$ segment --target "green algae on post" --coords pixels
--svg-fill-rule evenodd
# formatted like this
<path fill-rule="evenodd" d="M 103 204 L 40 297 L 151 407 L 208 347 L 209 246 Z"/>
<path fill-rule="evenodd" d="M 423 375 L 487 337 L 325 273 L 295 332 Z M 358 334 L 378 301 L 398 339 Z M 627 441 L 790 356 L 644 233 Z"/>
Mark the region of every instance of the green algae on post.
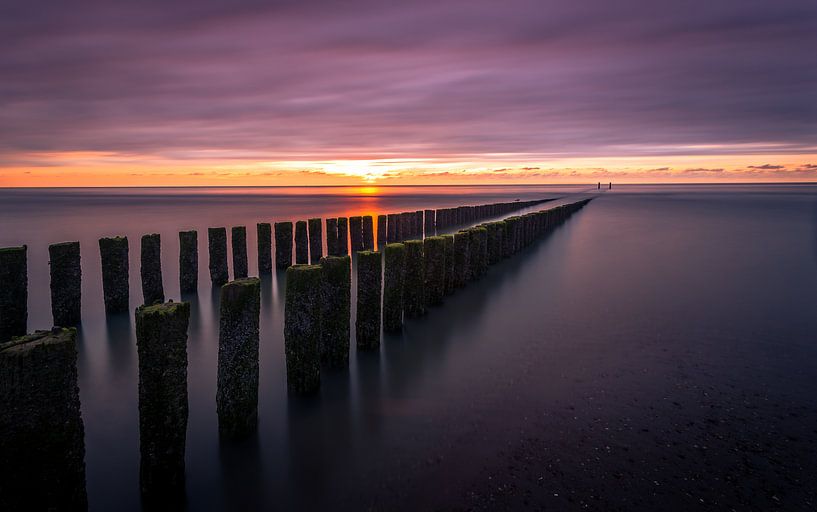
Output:
<path fill-rule="evenodd" d="M 136 309 L 136 331 L 139 366 L 139 392 L 140 484 L 143 500 L 150 506 L 165 505 L 168 499 L 177 504 L 184 500 L 185 462 L 185 451 L 188 416 L 187 372 L 187 337 L 190 309 L 188 302 L 168 303 L 143 306 Z"/>
<path fill-rule="evenodd" d="M 84 425 L 81 418 L 77 371 L 76 328 L 55 328 L 49 331 L 40 331 L 0 344 L 0 456 L 0 510 L 87 510 L 85 467 Z"/>
<path fill-rule="evenodd" d="M 179 232 L 180 251 L 179 256 L 179 273 L 180 291 L 182 294 L 187 293 L 194 293 L 197 291 L 198 275 L 198 256 L 197 231 L 187 231 Z"/>
<path fill-rule="evenodd" d="M 140 270 L 144 304 L 149 305 L 164 302 L 164 298 L 161 263 L 161 243 L 159 234 L 142 235 L 141 242 L 141 263 Z"/>
<path fill-rule="evenodd" d="M 431 236 L 424 239 L 425 304 L 428 306 L 441 304 L 445 293 L 446 268 L 445 251 L 445 239 L 440 236 Z"/>
<path fill-rule="evenodd" d="M 423 244 L 423 240 L 409 240 L 404 242 L 405 248 L 404 280 L 403 307 L 406 318 L 413 318 L 421 316 L 425 313 L 425 281 Z"/>
<path fill-rule="evenodd" d="M 405 245 L 401 243 L 388 243 L 384 248 L 383 295 L 383 329 L 387 332 L 396 332 L 402 330 L 403 298 L 405 254 Z"/>
<path fill-rule="evenodd" d="M 288 268 L 286 273 L 284 340 L 285 344 L 287 383 L 288 389 L 297 393 L 309 393 L 317 391 L 320 386 L 320 367 L 319 348 L 322 325 L 322 308 L 323 268 L 318 265 L 295 265 Z"/>
<path fill-rule="evenodd" d="M 310 218 L 308 221 L 308 233 L 310 257 L 310 262 L 317 265 L 323 255 L 322 218 Z"/>
<path fill-rule="evenodd" d="M 129 311 L 129 249 L 127 237 L 99 238 L 99 245 L 101 258 L 103 294 L 106 313 L 111 314 Z"/>
<path fill-rule="evenodd" d="M 257 223 L 257 239 L 258 261 L 258 271 L 260 275 L 270 274 L 272 270 L 272 258 L 271 225 L 268 223 Z"/>
<path fill-rule="evenodd" d="M 293 227 L 292 222 L 278 222 L 274 224 L 275 232 L 275 263 L 277 269 L 282 270 L 287 268 L 292 265 L 293 233 Z"/>
<path fill-rule="evenodd" d="M 358 280 L 357 293 L 356 342 L 359 350 L 375 350 L 379 348 L 380 342 L 382 270 L 381 253 L 372 251 L 362 251 L 357 253 L 357 276 Z"/>
<path fill-rule="evenodd" d="M 344 366 L 348 364 L 350 344 L 351 275 L 351 257 L 347 256 L 328 256 L 320 259 L 320 263 L 324 276 L 323 282 L 322 321 L 320 348 L 320 360 L 332 366 Z"/>
<path fill-rule="evenodd" d="M 260 309 L 260 278 L 245 278 L 229 282 L 221 287 L 220 304 L 218 364 L 216 403 L 220 436 L 226 438 L 241 438 L 255 431 L 257 424 L 258 387 L 259 377 L 259 331 Z"/>
<path fill-rule="evenodd" d="M 227 246 L 227 236 L 225 227 L 219 227 L 215 228 L 208 228 L 209 269 L 212 286 L 220 286 L 228 281 Z"/>
<path fill-rule="evenodd" d="M 233 272 L 235 280 L 247 277 L 248 273 L 248 261 L 246 235 L 246 226 L 237 226 L 231 228 L 232 251 L 233 265 Z"/>
<path fill-rule="evenodd" d="M 66 242 L 49 245 L 50 282 L 51 302 L 53 325 L 65 327 L 76 326 L 81 322 L 81 267 L 80 246 L 79 242 Z"/>
<path fill-rule="evenodd" d="M 307 222 L 302 220 L 296 222 L 295 227 L 295 244 L 296 264 L 308 264 L 309 260 L 308 253 L 309 252 L 308 243 Z"/>

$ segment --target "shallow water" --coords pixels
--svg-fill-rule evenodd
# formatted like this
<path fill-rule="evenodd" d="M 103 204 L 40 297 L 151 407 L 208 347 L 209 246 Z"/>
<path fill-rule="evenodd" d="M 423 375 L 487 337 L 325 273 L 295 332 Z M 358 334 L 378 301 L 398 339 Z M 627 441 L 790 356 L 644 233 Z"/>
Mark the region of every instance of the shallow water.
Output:
<path fill-rule="evenodd" d="M 812 412 L 816 399 L 804 391 L 814 381 L 817 322 L 817 186 L 756 185 L 748 186 L 619 186 L 599 193 L 592 187 L 393 187 L 344 188 L 0 190 L 0 246 L 29 245 L 29 330 L 50 327 L 47 244 L 79 239 L 83 258 L 83 319 L 79 342 L 79 385 L 85 431 L 88 498 L 92 510 L 139 510 L 137 364 L 132 314 L 104 317 L 97 238 L 123 234 L 130 238 L 131 307 L 141 303 L 139 276 L 139 236 L 149 232 L 161 233 L 165 296 L 192 302 L 188 347 L 189 419 L 187 445 L 187 496 L 190 509 L 361 507 L 403 508 L 459 505 L 460 494 L 527 424 L 528 417 L 586 399 L 586 387 L 601 383 L 611 408 L 639 419 L 630 401 L 670 395 L 679 361 L 696 371 L 716 366 L 721 381 L 733 386 L 761 382 L 770 391 Z M 548 197 L 568 201 L 591 194 L 599 197 L 535 246 L 491 268 L 487 277 L 456 294 L 423 318 L 408 323 L 402 336 L 386 336 L 378 355 L 352 353 L 348 371 L 323 372 L 320 396 L 307 399 L 287 395 L 283 354 L 283 285 L 280 274 L 262 280 L 259 421 L 258 437 L 242 443 L 219 443 L 216 417 L 217 295 L 211 292 L 207 268 L 206 227 L 247 225 L 251 275 L 256 274 L 254 223 L 378 213 Z M 199 230 L 199 295 L 178 297 L 178 230 Z"/>

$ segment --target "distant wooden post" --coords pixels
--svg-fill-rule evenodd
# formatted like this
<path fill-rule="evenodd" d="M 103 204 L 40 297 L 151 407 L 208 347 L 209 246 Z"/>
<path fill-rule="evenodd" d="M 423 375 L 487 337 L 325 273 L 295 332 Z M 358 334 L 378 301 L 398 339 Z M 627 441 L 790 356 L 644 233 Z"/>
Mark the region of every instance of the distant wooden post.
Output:
<path fill-rule="evenodd" d="M 321 337 L 321 325 L 323 278 L 323 268 L 318 265 L 296 265 L 288 268 L 286 272 L 285 326 L 284 333 L 288 390 L 298 393 L 308 393 L 317 391 L 320 386 L 320 368 L 319 345 Z"/>
<path fill-rule="evenodd" d="M 398 242 L 398 214 L 387 214 L 387 234 L 386 243 L 393 243 Z"/>
<path fill-rule="evenodd" d="M 378 215 L 377 220 L 377 247 L 384 246 L 387 242 L 387 215 Z"/>
<path fill-rule="evenodd" d="M 246 235 L 246 226 L 238 226 L 231 229 L 233 264 L 233 272 L 235 280 L 247 277 L 248 273 L 248 261 Z"/>
<path fill-rule="evenodd" d="M 380 344 L 381 304 L 382 265 L 380 252 L 370 251 L 363 251 L 357 253 L 357 278 L 358 276 L 356 331 L 357 347 L 361 350 L 376 350 Z"/>
<path fill-rule="evenodd" d="M 129 311 L 129 250 L 127 237 L 99 238 L 99 243 L 101 259 L 103 294 L 106 313 L 111 314 Z M 1 270 L 4 265 L 0 265 Z"/>
<path fill-rule="evenodd" d="M 276 268 L 282 270 L 287 268 L 292 265 L 293 233 L 293 227 L 292 222 L 278 222 L 274 224 L 275 232 L 275 252 Z"/>
<path fill-rule="evenodd" d="M 364 216 L 362 219 L 362 241 L 364 250 L 370 251 L 375 249 L 374 243 L 373 220 L 372 216 Z"/>
<path fill-rule="evenodd" d="M 435 210 L 427 209 L 424 212 L 424 233 L 425 237 L 435 236 L 435 223 L 436 219 L 435 218 L 436 214 Z"/>
<path fill-rule="evenodd" d="M 53 325 L 65 327 L 77 326 L 81 321 L 81 271 L 80 246 L 79 242 L 67 242 L 49 245 L 49 254 L 51 302 Z"/>
<path fill-rule="evenodd" d="M 344 217 L 337 218 L 338 226 L 338 240 L 337 244 L 338 251 L 338 255 L 342 256 L 350 254 L 349 253 L 348 220 L 348 219 Z"/>
<path fill-rule="evenodd" d="M 254 431 L 257 425 L 257 414 L 259 371 L 260 280 L 256 278 L 245 278 L 230 282 L 222 286 L 220 300 L 219 344 L 217 390 L 216 400 L 220 436 L 227 438 L 238 438 L 243 437 Z"/>
<path fill-rule="evenodd" d="M 182 294 L 187 293 L 196 293 L 198 281 L 198 256 L 197 231 L 187 231 L 179 232 L 180 253 L 179 254 L 179 273 L 180 291 Z"/>
<path fill-rule="evenodd" d="M 142 236 L 141 241 L 141 266 L 140 271 L 141 275 L 144 304 L 149 305 L 164 302 L 164 297 L 161 264 L 161 246 L 159 234 L 151 234 Z"/>
<path fill-rule="evenodd" d="M 358 216 L 349 217 L 349 228 L 351 247 L 352 253 L 364 250 L 363 238 L 362 217 Z"/>
<path fill-rule="evenodd" d="M 295 242 L 296 264 L 308 264 L 309 260 L 308 253 L 308 245 L 307 222 L 302 220 L 295 223 Z"/>
<path fill-rule="evenodd" d="M 216 228 L 208 228 L 209 270 L 211 278 L 211 282 L 214 287 L 220 286 L 228 281 L 227 248 L 227 241 L 226 228 L 222 227 Z"/>
<path fill-rule="evenodd" d="M 326 234 L 327 254 L 330 256 L 339 256 L 338 243 L 338 227 L 337 218 L 326 218 Z"/>
<path fill-rule="evenodd" d="M 260 275 L 270 274 L 272 270 L 272 236 L 271 225 L 268 223 L 257 223 L 257 238 L 258 260 L 258 271 Z"/>
<path fill-rule="evenodd" d="M 312 218 L 308 220 L 310 259 L 312 264 L 318 264 L 323 254 L 322 218 Z"/>

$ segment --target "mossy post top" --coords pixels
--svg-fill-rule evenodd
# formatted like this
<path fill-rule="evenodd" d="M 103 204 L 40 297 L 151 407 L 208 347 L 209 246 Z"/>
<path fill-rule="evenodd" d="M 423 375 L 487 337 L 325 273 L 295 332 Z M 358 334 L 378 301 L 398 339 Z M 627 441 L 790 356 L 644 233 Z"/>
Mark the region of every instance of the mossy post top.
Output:
<path fill-rule="evenodd" d="M 329 270 L 336 269 L 341 269 L 350 268 L 351 262 L 351 258 L 349 255 L 339 256 L 334 256 L 331 255 L 327 256 L 323 256 L 320 260 L 320 266 L 324 267 Z"/>
<path fill-rule="evenodd" d="M 14 255 L 18 253 L 24 253 L 28 250 L 26 245 L 19 246 L 0 248 L 0 255 Z"/>
<path fill-rule="evenodd" d="M 413 247 L 415 248 L 419 247 L 420 250 L 422 250 L 424 242 L 421 240 L 414 239 L 412 240 L 407 240 L 403 242 L 403 244 L 407 250 Z"/>
<path fill-rule="evenodd" d="M 375 258 L 379 260 L 381 256 L 381 253 L 376 251 L 364 250 L 366 251 L 359 251 L 357 252 L 358 260 L 363 259 L 373 259 Z"/>
<path fill-rule="evenodd" d="M 298 264 L 287 267 L 286 274 L 287 285 L 289 285 L 291 281 L 295 283 L 318 284 L 320 280 L 322 271 L 321 265 Z"/>
<path fill-rule="evenodd" d="M 190 306 L 190 302 L 178 302 L 168 301 L 170 302 L 139 306 L 136 310 L 136 316 L 151 316 L 155 315 L 162 316 L 170 316 L 179 313 L 189 313 Z"/>
<path fill-rule="evenodd" d="M 401 243 L 387 243 L 384 248 L 384 253 L 388 254 L 395 253 L 403 253 L 405 250 L 405 244 Z"/>
<path fill-rule="evenodd" d="M 57 248 L 79 247 L 80 242 L 76 241 L 69 241 L 67 242 L 62 242 L 51 244 L 49 246 L 49 250 L 50 248 L 59 249 Z"/>
<path fill-rule="evenodd" d="M 76 328 L 56 327 L 50 330 L 39 330 L 27 335 L 16 337 L 9 341 L 0 344 L 0 355 L 7 356 L 11 356 L 22 355 L 39 347 L 43 347 L 61 344 L 67 342 L 74 343 L 77 331 Z"/>

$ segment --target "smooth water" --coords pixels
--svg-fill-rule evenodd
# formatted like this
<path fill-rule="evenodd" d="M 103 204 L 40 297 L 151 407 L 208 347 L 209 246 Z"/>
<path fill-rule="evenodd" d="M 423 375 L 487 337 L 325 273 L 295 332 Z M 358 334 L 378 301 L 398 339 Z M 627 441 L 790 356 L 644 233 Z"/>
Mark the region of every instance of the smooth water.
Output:
<path fill-rule="evenodd" d="M 417 187 L 202 189 L 0 189 L 0 246 L 29 245 L 29 330 L 50 327 L 47 245 L 77 239 L 82 244 L 83 320 L 79 337 L 79 383 L 85 432 L 88 499 L 92 510 L 139 510 L 138 368 L 132 315 L 104 316 L 97 238 L 115 235 L 129 236 L 131 308 L 141 303 L 139 236 L 151 232 L 161 233 L 165 296 L 192 302 L 188 347 L 189 421 L 187 443 L 187 501 L 190 509 L 399 508 L 459 507 L 470 492 L 492 485 L 483 479 L 521 439 L 546 418 L 548 448 L 568 471 L 586 463 L 569 457 L 584 451 L 587 439 L 607 439 L 592 426 L 626 416 L 631 426 L 653 431 L 701 408 L 702 397 L 688 390 L 714 388 L 725 403 L 754 390 L 810 419 L 817 410 L 817 396 L 811 392 L 817 371 L 817 185 L 693 186 L 617 186 L 611 192 L 590 187 Z M 564 201 L 599 196 L 535 246 L 491 268 L 487 277 L 452 296 L 422 319 L 409 321 L 402 336 L 385 336 L 379 355 L 352 353 L 348 370 L 323 372 L 320 395 L 307 399 L 287 394 L 283 345 L 283 285 L 281 273 L 262 279 L 259 420 L 258 437 L 241 443 L 219 442 L 215 402 L 219 296 L 211 291 L 207 266 L 206 227 L 247 225 L 250 275 L 256 274 L 255 223 L 380 213 L 546 197 Z M 178 231 L 199 231 L 199 295 L 178 296 Z M 801 442 L 795 457 L 812 453 L 817 436 L 812 427 L 780 420 L 777 429 L 791 430 Z M 661 444 L 645 433 L 637 441 L 661 469 Z M 543 475 L 538 485 L 585 485 L 580 472 L 568 481 L 555 474 Z M 670 409 L 655 418 L 654 407 L 668 400 L 689 408 L 684 414 Z M 601 472 L 614 471 L 625 462 L 613 458 L 597 462 Z M 684 444 L 690 434 L 675 434 Z"/>

